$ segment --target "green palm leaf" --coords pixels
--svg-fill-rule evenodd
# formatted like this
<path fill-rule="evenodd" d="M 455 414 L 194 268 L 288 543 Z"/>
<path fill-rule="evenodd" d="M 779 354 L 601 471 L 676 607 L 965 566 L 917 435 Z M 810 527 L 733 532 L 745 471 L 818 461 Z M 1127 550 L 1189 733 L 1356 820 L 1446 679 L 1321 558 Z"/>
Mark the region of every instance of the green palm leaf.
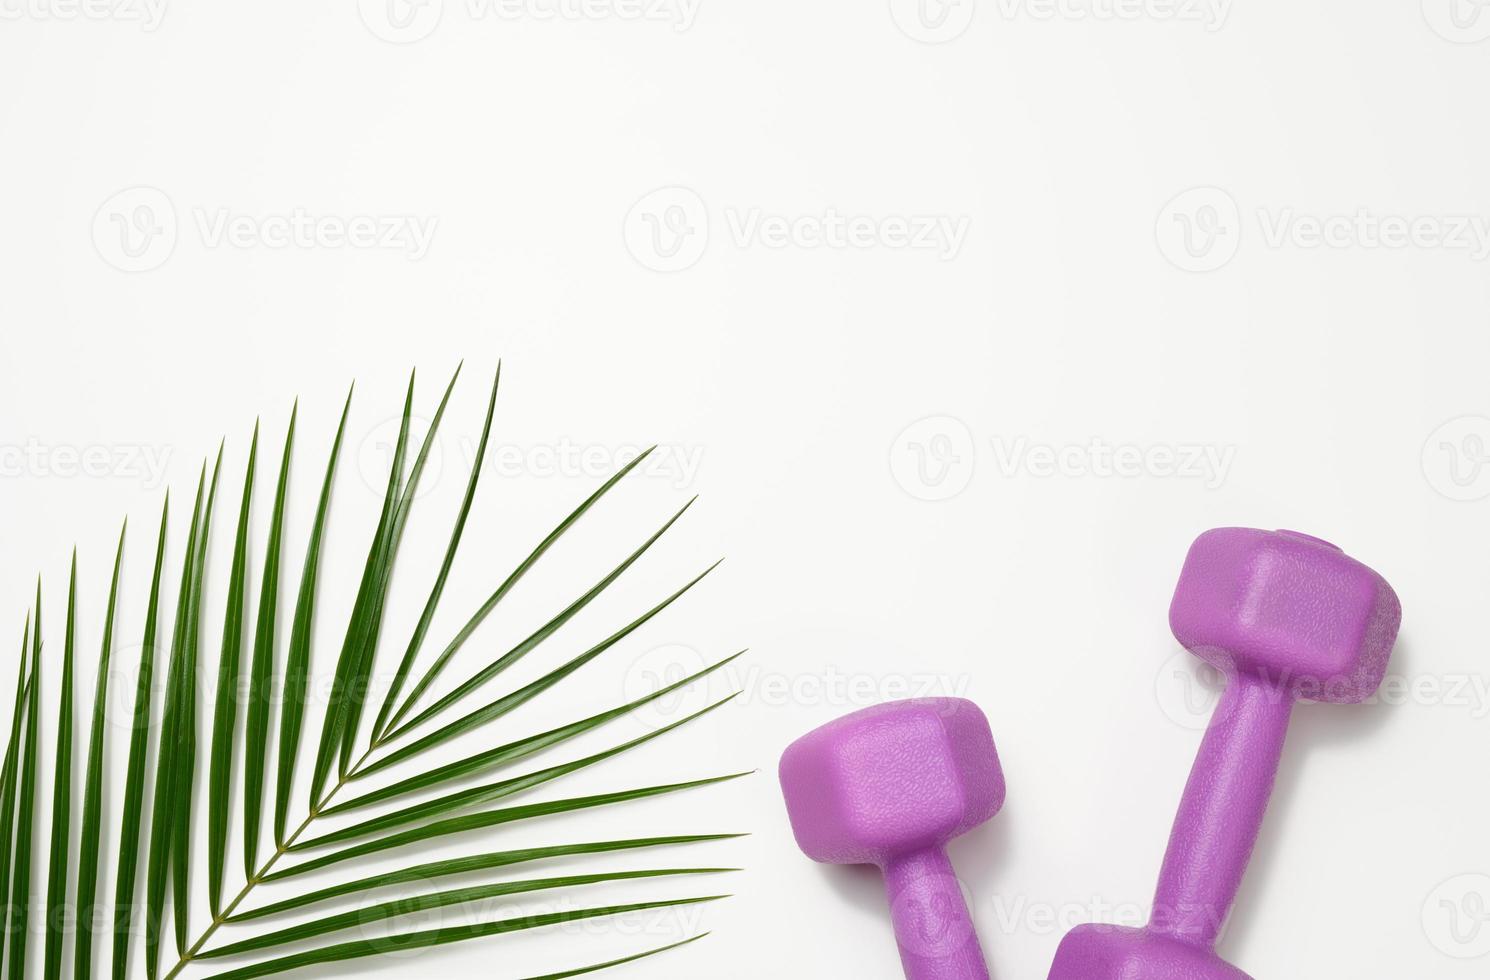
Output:
<path fill-rule="evenodd" d="M 390 885 L 498 868 L 562 857 L 726 840 L 742 836 L 733 834 L 715 834 L 636 839 L 553 846 L 497 852 L 422 864 L 398 871 L 371 876 L 303 894 L 229 917 L 226 921 L 232 923 L 262 918 L 343 896 Z"/>
<path fill-rule="evenodd" d="M 74 550 L 70 569 L 58 729 L 54 760 L 54 787 L 48 887 L 44 975 L 50 980 L 60 978 L 64 935 L 63 922 L 67 913 L 68 871 L 71 805 L 73 716 L 73 667 L 76 633 L 77 556 Z"/>
<path fill-rule="evenodd" d="M 220 911 L 228 833 L 229 803 L 240 680 L 240 665 L 246 592 L 248 531 L 259 441 L 259 427 L 256 423 L 252 438 L 235 540 L 220 656 L 210 754 L 209 787 L 209 908 L 214 918 Z"/>
<path fill-rule="evenodd" d="M 501 368 L 499 363 L 493 382 L 484 425 L 463 500 L 439 573 L 405 653 L 398 667 L 373 727 L 372 743 L 376 743 L 384 730 L 388 715 L 398 696 L 415 659 L 425 640 L 446 585 L 470 514 L 489 442 L 500 382 Z"/>
<path fill-rule="evenodd" d="M 374 644 L 375 622 L 380 620 L 382 606 L 380 594 L 387 584 L 388 569 L 398 539 L 394 531 L 397 520 L 399 489 L 409 439 L 415 380 L 411 374 L 383 504 L 335 671 L 326 716 L 324 720 L 308 799 L 311 812 L 318 812 L 323 802 L 323 792 L 334 760 L 339 756 L 342 737 L 349 719 L 350 706 L 367 648 Z"/>
<path fill-rule="evenodd" d="M 690 945 L 707 937 L 710 933 L 704 933 L 682 941 L 634 955 L 564 972 L 547 974 L 536 977 L 526 978 L 526 980 L 561 980 L 628 964 Z"/>
<path fill-rule="evenodd" d="M 458 927 L 395 935 L 325 947 L 214 975 L 208 980 L 244 980 L 322 963 L 340 961 L 447 944 L 490 936 L 642 911 L 697 904 L 719 900 L 728 896 L 703 897 L 595 908 L 525 917 Z"/>
<path fill-rule="evenodd" d="M 349 391 L 326 466 L 315 518 L 307 550 L 293 622 L 282 697 L 274 834 L 277 847 L 283 848 L 287 838 L 287 820 L 304 719 L 310 662 L 310 646 L 319 585 L 319 564 L 335 474 L 350 412 L 353 392 Z"/>
<path fill-rule="evenodd" d="M 298 402 L 292 411 L 283 452 L 265 556 L 252 658 L 249 671 L 248 706 L 246 715 L 244 793 L 243 809 L 244 825 L 244 875 L 250 878 L 256 867 L 261 824 L 273 675 L 282 545 L 288 485 L 298 408 Z"/>
<path fill-rule="evenodd" d="M 383 741 L 390 742 L 398 739 L 461 700 L 522 659 L 576 615 L 619 577 L 672 527 L 693 504 L 689 501 L 631 555 L 589 590 L 511 650 L 478 672 L 400 728 L 387 735 Z M 713 570 L 713 565 L 682 589 L 587 654 L 590 659 L 612 646 L 661 611 Z M 406 752 L 418 751 L 417 746 Z"/>
<path fill-rule="evenodd" d="M 287 944 L 342 930 L 364 926 L 371 922 L 443 907 L 482 901 L 492 898 L 538 891 L 573 888 L 590 884 L 658 877 L 725 873 L 734 869 L 712 868 L 693 868 L 604 873 L 511 881 L 431 893 L 425 893 L 402 899 L 381 903 L 334 915 L 203 952 L 201 958 L 215 958 Z"/>
<path fill-rule="evenodd" d="M 625 558 L 523 640 L 444 694 L 425 701 L 454 658 L 535 564 L 652 451 L 638 455 L 594 490 L 541 539 L 427 664 L 421 664 L 469 526 L 492 437 L 502 367 L 497 365 L 464 489 L 438 567 L 368 726 L 363 719 L 387 622 L 400 546 L 461 370 L 449 380 L 418 449 L 411 443 L 416 377 L 410 376 L 384 487 L 308 763 L 301 767 L 304 732 L 316 707 L 311 691 L 321 569 L 334 483 L 353 403 L 348 392 L 327 460 L 308 535 L 282 672 L 277 671 L 279 596 L 299 403 L 290 414 L 262 555 L 256 555 L 250 531 L 258 463 L 259 427 L 249 445 L 222 600 L 223 620 L 206 760 L 204 820 L 195 817 L 200 643 L 216 499 L 226 453 L 220 446 L 210 474 L 202 466 L 180 563 L 158 726 L 153 701 L 170 502 L 162 509 L 144 626 L 117 840 L 111 976 L 129 977 L 131 937 L 144 934 L 144 976 L 170 980 L 209 960 L 261 956 L 291 945 L 311 945 L 216 975 L 249 977 L 648 910 L 712 902 L 723 895 L 616 904 L 317 945 L 334 933 L 423 911 L 600 885 L 720 873 L 734 869 L 709 866 L 590 871 L 435 889 L 434 879 L 563 858 L 721 842 L 738 833 L 677 834 L 468 853 L 309 888 L 297 887 L 305 874 L 397 849 L 416 850 L 514 823 L 574 814 L 721 785 L 747 772 L 501 807 L 489 805 L 584 772 L 696 722 L 736 697 L 732 694 L 647 733 L 490 782 L 450 790 L 450 785 L 559 748 L 715 676 L 742 653 L 604 710 L 501 741 L 338 802 L 348 784 L 398 768 L 437 747 L 483 730 L 576 676 L 663 613 L 717 567 L 716 563 L 588 648 L 475 709 L 456 714 L 456 707 L 542 646 L 647 555 L 693 504 L 690 500 Z M 121 530 L 108 594 L 85 761 L 73 752 L 74 677 L 81 592 L 73 557 L 56 720 L 41 720 L 42 593 L 26 619 L 9 739 L 0 769 L 0 888 L 8 899 L 0 956 L 11 980 L 23 980 L 31 922 L 37 775 L 45 761 L 54 771 L 42 975 L 59 978 L 70 931 L 76 977 L 91 978 L 99 877 L 110 842 L 107 785 L 109 681 L 125 554 Z M 249 938 L 219 939 L 220 931 L 395 885 L 414 885 L 414 894 L 272 927 Z M 532 979 L 551 980 L 591 973 L 665 953 L 703 937 L 696 936 L 628 956 Z M 82 766 L 80 849 L 72 864 L 72 788 Z M 242 819 L 243 881 L 229 873 L 231 829 Z M 297 770 L 310 791 L 303 820 L 291 819 Z M 327 830 L 321 819 L 356 809 L 370 814 L 353 825 Z M 42 724 L 56 726 L 56 753 L 44 761 L 37 732 Z M 206 857 L 195 889 L 192 840 L 205 839 Z M 244 756 L 242 806 L 233 806 L 237 756 Z M 205 894 L 205 920 L 193 927 L 192 894 Z M 178 955 L 160 962 L 167 919 Z M 270 744 L 278 745 L 272 793 L 267 786 Z M 273 851 L 260 857 L 265 822 L 272 825 Z M 256 603 L 250 595 L 249 573 L 262 561 Z M 273 882 L 274 900 L 253 902 Z M 75 896 L 76 924 L 64 913 Z"/>
<path fill-rule="evenodd" d="M 712 785 L 745 777 L 749 772 L 662 785 L 492 810 L 438 821 L 361 844 L 314 859 L 307 860 L 290 868 L 264 876 L 263 881 L 281 880 L 383 851 L 421 843 L 443 837 L 526 820 L 629 802 Z"/>
<path fill-rule="evenodd" d="M 102 803 L 105 735 L 114 623 L 127 524 L 121 531 L 112 574 L 96 683 L 90 733 L 77 884 L 77 919 L 74 949 L 74 976 L 80 980 L 88 980 L 92 973 L 92 946 L 103 818 Z"/>
<path fill-rule="evenodd" d="M 36 594 L 31 649 L 31 672 L 27 684 L 26 729 L 26 748 L 22 763 L 17 806 L 15 848 L 10 905 L 8 909 L 6 963 L 10 980 L 25 980 L 29 914 L 33 897 L 31 867 L 36 775 L 39 757 L 38 744 L 38 730 L 40 683 L 40 656 L 42 645 L 42 589 L 38 579 Z"/>
<path fill-rule="evenodd" d="M 0 772 L 0 893 L 4 898 L 5 920 L 0 922 L 5 928 L 8 939 L 12 883 L 10 877 L 10 869 L 15 818 L 18 769 L 28 688 L 27 677 L 31 624 L 28 611 L 23 637 L 10 736 L 7 746 L 3 768 Z M 4 957 L 6 943 L 0 941 L 0 960 Z"/>
<path fill-rule="evenodd" d="M 129 944 L 132 933 L 141 828 L 144 822 L 144 800 L 148 745 L 152 714 L 153 667 L 169 512 L 169 497 L 163 505 L 135 694 L 132 730 L 126 778 L 116 886 L 116 907 L 112 961 L 113 980 L 124 980 L 127 971 Z"/>
<path fill-rule="evenodd" d="M 552 530 L 501 584 L 468 621 L 421 677 L 398 710 L 394 712 L 384 727 L 384 731 L 395 728 L 419 700 L 453 657 L 499 603 L 554 544 L 590 509 L 654 451 L 655 446 L 644 451 L 613 475 Z"/>
<path fill-rule="evenodd" d="M 315 839 L 292 848 L 296 850 L 351 839 L 382 830 L 510 796 L 603 762 L 637 748 L 719 708 L 738 695 L 731 695 L 700 711 L 648 734 L 583 758 L 498 782 L 470 788 L 432 800 L 422 802 Z M 327 815 L 362 806 L 364 802 L 360 799 L 324 811 Z"/>

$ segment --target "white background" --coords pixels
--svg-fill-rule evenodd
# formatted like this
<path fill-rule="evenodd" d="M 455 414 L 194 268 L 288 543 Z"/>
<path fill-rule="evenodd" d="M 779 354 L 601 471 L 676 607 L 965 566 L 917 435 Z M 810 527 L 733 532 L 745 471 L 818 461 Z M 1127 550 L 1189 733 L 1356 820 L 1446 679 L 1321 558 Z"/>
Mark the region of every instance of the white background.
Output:
<path fill-rule="evenodd" d="M 175 490 L 174 565 L 196 468 L 226 434 L 229 448 L 204 635 L 204 681 L 214 674 L 231 521 L 253 418 L 266 424 L 254 535 L 261 549 L 270 480 L 292 398 L 304 399 L 285 566 L 290 602 L 323 458 L 346 384 L 359 381 L 330 535 L 315 667 L 329 673 L 365 548 L 406 372 L 417 365 L 423 414 L 460 358 L 468 365 L 397 576 L 383 663 L 400 654 L 449 532 L 495 360 L 505 367 L 493 462 L 424 662 L 537 539 L 638 445 L 662 443 L 662 463 L 631 479 L 565 541 L 460 656 L 460 675 L 501 651 L 603 574 L 694 492 L 704 498 L 642 563 L 512 676 L 528 681 L 622 624 L 721 554 L 730 559 L 692 594 L 573 680 L 476 740 L 517 737 L 620 702 L 680 666 L 752 648 L 728 679 L 745 695 L 693 727 L 532 796 L 547 798 L 758 768 L 758 776 L 714 790 L 462 839 L 450 852 L 654 833 L 753 831 L 740 843 L 606 858 L 605 867 L 740 863 L 743 876 L 587 891 L 584 897 L 735 893 L 697 915 L 456 946 L 416 960 L 418 973 L 511 977 L 581 965 L 712 928 L 709 940 L 616 977 L 900 976 L 874 874 L 810 865 L 794 848 L 774 781 L 775 759 L 792 738 L 857 706 L 916 691 L 966 693 L 989 713 L 1009 780 L 1006 812 L 953 848 L 998 980 L 1043 978 L 1066 923 L 1143 916 L 1210 695 L 1166 630 L 1167 603 L 1186 545 L 1207 526 L 1293 527 L 1335 540 L 1393 582 L 1407 613 L 1390 691 L 1375 705 L 1300 709 L 1270 817 L 1221 952 L 1256 977 L 1480 978 L 1490 953 L 1485 601 L 1490 420 L 1486 87 L 1490 14 L 1469 0 L 1319 6 L 915 2 L 571 4 L 363 4 L 5 1 L 0 44 L 0 405 L 4 506 L 0 508 L 0 635 L 18 638 L 35 573 L 47 584 L 47 711 L 55 717 L 66 555 L 81 549 L 79 715 L 86 715 L 113 534 L 131 516 L 119 658 L 136 656 L 156 512 L 165 487 Z M 646 731 L 629 718 L 583 743 L 598 748 Z M 116 822 L 123 735 L 115 735 L 110 816 Z M 350 244 L 365 217 L 394 237 Z M 374 977 L 410 974 L 399 960 L 363 966 Z M 298 211 L 320 234 L 284 239 Z"/>

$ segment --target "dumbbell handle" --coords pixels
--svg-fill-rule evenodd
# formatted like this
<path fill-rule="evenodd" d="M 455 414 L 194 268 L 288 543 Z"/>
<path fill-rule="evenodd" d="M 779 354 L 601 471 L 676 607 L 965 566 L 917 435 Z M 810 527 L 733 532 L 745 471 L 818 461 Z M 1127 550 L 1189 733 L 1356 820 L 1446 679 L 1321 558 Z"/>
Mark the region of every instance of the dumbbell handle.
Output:
<path fill-rule="evenodd" d="M 961 887 L 945 850 L 941 846 L 893 858 L 884 869 L 896 936 L 908 980 L 988 980 L 989 976 L 981 948 Z"/>
<path fill-rule="evenodd" d="M 1201 746 L 1182 799 L 1161 872 L 1150 930 L 1203 948 L 1212 948 L 1231 908 L 1260 830 L 1277 771 L 1294 699 L 1288 689 L 1241 672 L 1233 678 L 1216 709 Z"/>

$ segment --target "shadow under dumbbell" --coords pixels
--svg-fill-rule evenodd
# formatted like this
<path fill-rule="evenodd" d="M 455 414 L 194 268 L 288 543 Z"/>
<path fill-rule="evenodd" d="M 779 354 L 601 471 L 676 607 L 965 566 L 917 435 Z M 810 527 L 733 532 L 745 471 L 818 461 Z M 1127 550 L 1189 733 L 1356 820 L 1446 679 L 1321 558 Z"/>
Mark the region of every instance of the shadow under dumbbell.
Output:
<path fill-rule="evenodd" d="M 1255 849 L 1251 871 L 1240 892 L 1237 906 L 1217 946 L 1226 959 L 1245 967 L 1245 953 L 1233 957 L 1229 951 L 1247 949 L 1276 878 L 1278 888 L 1291 887 L 1284 882 L 1297 880 L 1297 874 L 1283 866 L 1279 841 L 1286 836 L 1291 815 L 1308 812 L 1319 814 L 1333 804 L 1328 800 L 1318 799 L 1318 789 L 1305 778 L 1309 755 L 1344 745 L 1365 746 L 1391 722 L 1394 713 L 1392 705 L 1380 703 L 1365 705 L 1339 706 L 1300 704 L 1295 709 L 1290 724 L 1289 749 L 1283 755 L 1267 819 Z M 1411 676 L 1411 642 L 1402 638 L 1392 653 L 1391 673 L 1396 676 Z M 1332 818 L 1348 819 L 1349 814 L 1334 812 Z M 1277 930 L 1272 930 L 1270 942 L 1277 943 Z M 1374 772 L 1368 763 L 1361 771 Z"/>

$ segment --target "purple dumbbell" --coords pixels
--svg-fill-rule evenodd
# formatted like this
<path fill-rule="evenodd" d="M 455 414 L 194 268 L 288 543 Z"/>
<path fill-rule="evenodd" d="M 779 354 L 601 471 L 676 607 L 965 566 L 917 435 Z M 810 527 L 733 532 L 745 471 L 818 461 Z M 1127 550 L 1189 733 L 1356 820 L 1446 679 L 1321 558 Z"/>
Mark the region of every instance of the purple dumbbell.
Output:
<path fill-rule="evenodd" d="M 1004 804 L 1005 784 L 987 719 L 976 705 L 964 699 L 919 699 L 886 704 L 859 711 L 816 730 L 791 745 L 782 757 L 780 776 L 793 828 L 801 849 L 815 861 L 836 864 L 874 864 L 884 872 L 891 905 L 892 917 L 906 975 L 911 980 L 987 980 L 988 973 L 962 890 L 945 851 L 946 843 L 992 818 Z"/>
<path fill-rule="evenodd" d="M 1356 704 L 1371 696 L 1383 679 L 1402 616 L 1397 596 L 1381 576 L 1325 541 L 1293 532 L 1227 528 L 1202 533 L 1188 554 L 1170 612 L 1171 629 L 1183 645 L 1228 676 L 1228 686 L 1207 731 L 1183 797 L 1162 868 L 1151 924 L 1138 930 L 1086 924 L 1067 934 L 1057 953 L 1049 980 L 1248 980 L 1248 975 L 1221 960 L 1212 949 L 1231 907 L 1253 849 L 1274 782 L 1292 706 L 1297 699 Z"/>

